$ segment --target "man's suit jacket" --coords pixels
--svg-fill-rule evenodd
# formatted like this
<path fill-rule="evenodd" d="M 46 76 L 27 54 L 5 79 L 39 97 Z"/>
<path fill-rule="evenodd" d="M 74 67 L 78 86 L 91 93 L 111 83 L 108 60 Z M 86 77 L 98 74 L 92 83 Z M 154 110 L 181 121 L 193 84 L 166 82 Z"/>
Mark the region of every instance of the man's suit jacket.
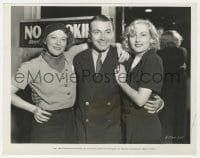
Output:
<path fill-rule="evenodd" d="M 80 142 L 81 143 L 107 143 L 111 144 L 116 143 L 121 143 L 121 120 L 120 122 L 121 114 L 119 87 L 115 80 L 114 70 L 117 66 L 118 63 L 117 52 L 116 48 L 111 47 L 104 61 L 98 76 L 95 73 L 95 71 L 92 54 L 92 50 L 90 48 L 82 52 L 75 57 L 74 60 L 75 71 L 77 76 L 77 99 L 75 107 L 76 107 L 77 124 Z"/>

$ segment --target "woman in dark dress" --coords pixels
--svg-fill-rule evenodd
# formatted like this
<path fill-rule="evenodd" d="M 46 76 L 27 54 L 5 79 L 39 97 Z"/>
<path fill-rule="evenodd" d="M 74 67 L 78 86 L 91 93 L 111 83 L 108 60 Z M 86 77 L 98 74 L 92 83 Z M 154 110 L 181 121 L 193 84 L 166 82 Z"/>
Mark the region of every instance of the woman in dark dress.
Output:
<path fill-rule="evenodd" d="M 133 60 L 129 62 L 125 65 L 119 65 L 116 69 L 115 76 L 118 83 L 122 90 L 122 101 L 123 103 L 122 122 L 124 122 L 125 128 L 125 137 L 126 143 L 149 144 L 161 143 L 161 125 L 159 120 L 157 114 L 151 114 L 146 111 L 143 107 L 147 100 L 152 98 L 156 95 L 160 93 L 162 85 L 163 71 L 162 61 L 160 57 L 155 53 L 159 47 L 159 38 L 156 30 L 153 24 L 148 20 L 139 19 L 132 22 L 127 28 L 124 34 L 124 39 L 123 43 L 125 49 L 135 56 Z"/>
<path fill-rule="evenodd" d="M 160 40 L 160 44 L 161 48 L 158 52 L 163 61 L 164 71 L 165 76 L 163 86 L 161 93 L 162 98 L 165 100 L 165 106 L 163 111 L 159 113 L 159 117 L 162 124 L 163 138 L 163 143 L 181 143 L 183 142 L 186 137 L 186 122 L 187 108 L 186 104 L 187 88 L 186 84 L 187 81 L 186 68 L 187 50 L 181 46 L 182 41 L 183 39 L 181 35 L 177 31 L 173 30 L 168 30 L 163 33 Z M 179 137 L 184 139 L 174 139 Z"/>

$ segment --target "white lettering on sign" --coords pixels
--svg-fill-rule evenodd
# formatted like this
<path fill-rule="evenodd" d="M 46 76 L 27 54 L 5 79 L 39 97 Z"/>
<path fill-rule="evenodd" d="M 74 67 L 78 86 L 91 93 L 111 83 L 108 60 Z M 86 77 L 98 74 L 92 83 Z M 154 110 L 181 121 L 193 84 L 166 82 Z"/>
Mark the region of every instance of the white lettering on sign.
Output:
<path fill-rule="evenodd" d="M 42 32 L 41 27 L 37 25 L 33 26 L 25 26 L 25 40 L 29 38 L 30 39 L 36 38 L 34 39 L 36 39 L 40 37 Z"/>
<path fill-rule="evenodd" d="M 81 24 L 74 24 L 73 29 L 74 27 L 74 32 L 73 30 L 74 34 L 74 37 L 81 38 L 80 28 Z"/>
<path fill-rule="evenodd" d="M 83 24 L 85 23 L 81 24 L 67 24 L 66 27 L 70 29 L 70 30 L 73 34 L 75 38 L 88 38 L 89 24 Z"/>
<path fill-rule="evenodd" d="M 89 24 L 85 23 L 81 23 L 83 24 L 67 24 L 66 27 L 69 28 L 72 33 L 73 33 L 75 39 L 76 38 L 88 38 Z M 42 31 L 41 27 L 38 25 L 34 25 L 29 26 L 25 26 L 25 30 L 24 39 L 26 40 L 39 39 L 41 37 Z"/>
<path fill-rule="evenodd" d="M 37 26 L 33 27 L 33 34 L 34 38 L 39 38 L 41 35 L 42 31 L 40 27 L 41 26 L 35 25 Z"/>
<path fill-rule="evenodd" d="M 89 25 L 87 24 L 83 24 L 82 27 L 82 31 L 81 29 L 82 35 L 83 38 L 88 38 L 88 33 Z"/>

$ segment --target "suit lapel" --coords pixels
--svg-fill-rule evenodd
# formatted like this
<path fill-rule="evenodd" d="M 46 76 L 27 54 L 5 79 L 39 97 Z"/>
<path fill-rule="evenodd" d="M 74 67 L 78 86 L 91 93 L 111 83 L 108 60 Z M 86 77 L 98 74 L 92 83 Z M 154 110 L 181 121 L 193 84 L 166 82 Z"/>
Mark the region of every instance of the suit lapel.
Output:
<path fill-rule="evenodd" d="M 84 59 L 82 61 L 83 65 L 82 65 L 84 70 L 88 71 L 93 74 L 94 72 L 95 74 L 94 65 L 92 54 L 92 50 L 90 48 L 87 53 L 85 53 L 83 57 Z"/>
<path fill-rule="evenodd" d="M 92 50 L 91 49 L 87 49 L 89 50 L 83 55 L 83 59 L 81 61 L 81 68 L 82 66 L 81 70 L 88 74 L 89 72 L 89 77 L 85 77 L 84 80 L 87 80 L 89 85 L 92 86 L 93 84 L 92 76 L 95 72 L 93 60 L 92 54 Z"/>
<path fill-rule="evenodd" d="M 105 74 L 103 73 L 109 72 L 110 74 L 110 69 L 112 69 L 111 64 L 112 66 L 113 62 L 117 63 L 115 61 L 117 60 L 117 56 L 115 55 L 114 48 L 110 47 L 110 50 L 109 50 L 107 55 L 105 59 L 101 68 L 100 73 Z"/>
<path fill-rule="evenodd" d="M 110 84 L 113 80 L 114 82 L 113 76 L 114 70 L 117 66 L 118 62 L 118 58 L 116 49 L 112 47 L 110 47 L 110 50 L 109 50 L 107 55 L 104 61 L 101 69 L 100 72 L 101 73 L 103 77 L 103 81 L 100 83 L 100 87 L 101 85 L 102 87 L 107 86 L 108 82 L 104 82 L 106 79 L 105 75 L 106 76 L 110 78 Z"/>

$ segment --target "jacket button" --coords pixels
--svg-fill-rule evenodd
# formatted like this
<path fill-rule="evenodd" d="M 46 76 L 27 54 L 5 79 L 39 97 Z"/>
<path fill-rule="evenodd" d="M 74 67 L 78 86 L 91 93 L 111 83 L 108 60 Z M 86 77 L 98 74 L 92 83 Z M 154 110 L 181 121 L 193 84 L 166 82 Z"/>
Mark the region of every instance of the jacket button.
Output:
<path fill-rule="evenodd" d="M 89 122 L 89 119 L 86 119 L 86 122 Z"/>
<path fill-rule="evenodd" d="M 110 106 L 111 104 L 111 102 L 107 102 L 107 105 Z"/>
<path fill-rule="evenodd" d="M 68 92 L 67 95 L 70 95 L 72 93 Z"/>
<path fill-rule="evenodd" d="M 85 102 L 85 105 L 88 106 L 89 106 L 89 102 Z"/>

